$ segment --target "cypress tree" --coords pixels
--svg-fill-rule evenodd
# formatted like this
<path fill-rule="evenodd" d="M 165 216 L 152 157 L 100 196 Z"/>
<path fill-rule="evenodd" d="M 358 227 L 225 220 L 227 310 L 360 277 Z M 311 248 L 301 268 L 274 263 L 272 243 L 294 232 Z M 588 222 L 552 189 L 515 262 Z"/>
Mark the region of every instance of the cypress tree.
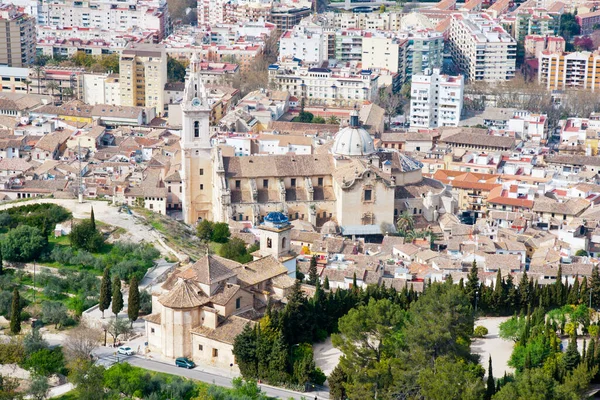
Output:
<path fill-rule="evenodd" d="M 586 341 L 584 338 L 582 352 L 581 357 L 581 361 L 586 360 L 586 348 L 587 346 Z"/>
<path fill-rule="evenodd" d="M 569 295 L 568 296 L 568 304 L 575 305 L 579 304 L 579 290 L 580 292 L 579 285 L 579 280 L 577 275 L 576 274 L 574 284 L 570 287 Z"/>
<path fill-rule="evenodd" d="M 500 268 L 498 268 L 495 285 L 493 295 L 492 294 L 493 300 L 493 307 L 497 313 L 500 313 L 504 306 L 504 291 Z"/>
<path fill-rule="evenodd" d="M 20 295 L 18 289 L 14 287 L 12 298 L 11 310 L 10 323 L 10 330 L 12 334 L 16 334 L 20 333 L 21 329 L 21 314 Z"/>
<path fill-rule="evenodd" d="M 96 229 L 95 217 L 93 207 L 91 207 L 91 213 L 90 218 L 91 224 L 94 230 Z"/>
<path fill-rule="evenodd" d="M 587 357 L 586 361 L 588 368 L 588 369 L 592 369 L 595 365 L 595 351 L 596 353 L 595 346 L 595 339 L 591 338 L 590 341 L 587 353 Z"/>
<path fill-rule="evenodd" d="M 329 290 L 330 289 L 330 285 L 329 281 L 328 276 L 326 276 L 324 282 L 323 287 L 325 290 Z"/>
<path fill-rule="evenodd" d="M 357 283 L 357 279 L 356 272 L 354 272 L 353 275 L 352 287 L 353 291 L 357 291 L 358 290 Z"/>
<path fill-rule="evenodd" d="M 102 313 L 102 318 L 104 318 L 104 311 L 108 309 L 111 303 L 112 291 L 110 277 L 110 273 L 108 268 L 105 268 L 102 279 L 99 300 L 99 308 Z"/>
<path fill-rule="evenodd" d="M 317 269 L 317 261 L 316 256 L 313 256 L 310 261 L 310 264 L 308 274 L 309 275 L 308 279 L 308 283 L 312 285 L 315 285 L 317 280 L 319 279 Z"/>
<path fill-rule="evenodd" d="M 474 260 L 467 278 L 467 281 L 465 287 L 465 292 L 470 301 L 473 306 L 475 302 L 476 293 L 479 288 L 478 270 L 476 261 Z"/>
<path fill-rule="evenodd" d="M 140 304 L 140 297 L 138 280 L 136 276 L 133 276 L 131 280 L 130 285 L 128 297 L 128 316 L 131 322 L 131 326 L 137 320 L 139 316 Z"/>
<path fill-rule="evenodd" d="M 3 259 L 1 249 L 0 247 L 0 275 L 4 274 L 3 273 Z"/>
<path fill-rule="evenodd" d="M 565 299 L 563 298 L 564 286 L 562 279 L 562 269 L 561 265 L 559 265 L 557 273 L 556 280 L 554 287 L 554 292 L 555 304 L 561 308 L 564 304 Z"/>
<path fill-rule="evenodd" d="M 563 358 L 565 369 L 568 371 L 572 370 L 577 367 L 580 362 L 580 355 L 577 348 L 576 339 L 576 335 L 573 335 L 570 340 Z"/>
<path fill-rule="evenodd" d="M 600 275 L 598 266 L 594 265 L 590 279 L 589 284 L 589 290 L 591 291 L 592 301 L 592 308 L 598 308 L 600 304 Z"/>
<path fill-rule="evenodd" d="M 586 276 L 584 276 L 581 282 L 580 288 L 579 299 L 580 303 L 589 306 L 589 294 L 588 281 Z"/>
<path fill-rule="evenodd" d="M 527 273 L 525 270 L 518 285 L 518 289 L 520 300 L 520 304 L 521 310 L 522 310 L 526 309 L 530 299 L 529 296 L 529 282 L 528 278 Z"/>
<path fill-rule="evenodd" d="M 115 276 L 112 285 L 112 312 L 117 316 L 124 306 L 123 302 L 123 298 L 121 290 L 121 282 L 118 276 Z"/>
<path fill-rule="evenodd" d="M 488 375 L 487 381 L 486 396 L 486 400 L 490 400 L 495 393 L 495 381 L 493 376 L 492 363 L 491 355 L 489 356 Z"/>

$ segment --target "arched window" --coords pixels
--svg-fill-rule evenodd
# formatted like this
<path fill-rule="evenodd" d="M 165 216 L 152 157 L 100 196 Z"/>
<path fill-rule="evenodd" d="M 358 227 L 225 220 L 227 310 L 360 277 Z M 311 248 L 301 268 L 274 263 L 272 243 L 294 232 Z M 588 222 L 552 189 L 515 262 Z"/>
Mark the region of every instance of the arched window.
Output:
<path fill-rule="evenodd" d="M 286 239 L 285 237 L 283 238 L 282 239 L 281 245 L 282 249 L 285 249 L 286 247 Z"/>
<path fill-rule="evenodd" d="M 417 208 L 414 208 L 413 210 L 413 214 L 417 214 Z"/>
<path fill-rule="evenodd" d="M 194 121 L 194 136 L 195 138 L 199 138 L 199 121 Z"/>
<path fill-rule="evenodd" d="M 272 248 L 272 240 L 271 238 L 267 238 L 267 248 Z"/>

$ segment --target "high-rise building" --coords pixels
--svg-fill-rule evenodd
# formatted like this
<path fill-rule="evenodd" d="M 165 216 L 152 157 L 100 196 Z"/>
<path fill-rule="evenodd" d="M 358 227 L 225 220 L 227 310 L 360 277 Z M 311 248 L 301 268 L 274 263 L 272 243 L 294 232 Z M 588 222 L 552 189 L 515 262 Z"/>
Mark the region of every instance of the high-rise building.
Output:
<path fill-rule="evenodd" d="M 563 90 L 571 88 L 580 89 L 587 89 L 593 91 L 600 88 L 600 53 L 596 52 L 589 52 L 585 51 L 568 53 L 558 52 L 553 53 L 546 51 L 540 54 L 539 59 L 538 82 L 549 90 Z"/>
<path fill-rule="evenodd" d="M 515 77 L 517 45 L 516 41 L 502 27 L 486 14 L 454 14 L 452 17 L 449 36 L 449 48 L 454 62 L 469 81 L 503 81 Z"/>
<path fill-rule="evenodd" d="M 159 45 L 147 44 L 136 44 L 123 50 L 120 57 L 119 68 L 120 102 L 122 106 L 130 106 L 155 107 L 157 115 L 162 113 L 164 109 L 164 88 L 167 81 L 167 57 L 163 47 Z"/>
<path fill-rule="evenodd" d="M 463 106 L 463 101 L 464 81 L 462 76 L 455 76 L 441 75 L 439 69 L 428 70 L 422 74 L 413 75 L 411 87 L 410 122 L 411 127 L 416 127 L 431 128 L 449 126 L 458 126 Z"/>
<path fill-rule="evenodd" d="M 12 67 L 23 67 L 29 65 L 35 61 L 36 49 L 36 41 L 35 18 L 22 13 L 14 6 L 9 4 L 0 4 L 0 64 Z"/>

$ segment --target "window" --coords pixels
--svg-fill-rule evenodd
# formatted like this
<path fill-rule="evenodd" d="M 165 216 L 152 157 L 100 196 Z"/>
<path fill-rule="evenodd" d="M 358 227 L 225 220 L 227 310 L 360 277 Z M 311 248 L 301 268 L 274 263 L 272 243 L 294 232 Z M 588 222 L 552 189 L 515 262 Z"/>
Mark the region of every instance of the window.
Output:
<path fill-rule="evenodd" d="M 150 209 L 153 209 L 153 205 L 152 202 L 149 206 Z"/>
<path fill-rule="evenodd" d="M 296 187 L 296 178 L 291 178 L 291 187 Z"/>
<path fill-rule="evenodd" d="M 151 328 L 151 330 L 150 330 L 153 335 L 155 332 L 155 328 Z"/>
<path fill-rule="evenodd" d="M 171 186 L 168 186 L 168 192 L 171 193 Z"/>
<path fill-rule="evenodd" d="M 201 176 L 204 175 L 204 170 L 202 169 L 200 169 L 199 173 Z"/>
<path fill-rule="evenodd" d="M 200 184 L 200 190 L 203 190 L 204 185 L 202 184 Z"/>
<path fill-rule="evenodd" d="M 240 189 L 241 185 L 241 181 L 240 180 L 236 180 L 235 183 L 235 187 L 236 189 Z"/>
<path fill-rule="evenodd" d="M 268 179 L 264 179 L 263 182 L 263 188 L 268 188 Z"/>
<path fill-rule="evenodd" d="M 195 138 L 199 138 L 199 121 L 194 121 L 194 136 Z"/>
<path fill-rule="evenodd" d="M 364 201 L 371 201 L 372 199 L 372 190 L 368 189 L 364 191 Z"/>
<path fill-rule="evenodd" d="M 272 248 L 272 240 L 271 238 L 267 238 L 267 248 Z"/>
<path fill-rule="evenodd" d="M 285 237 L 281 239 L 283 240 L 282 241 L 281 243 L 282 249 L 285 249 L 286 247 L 287 241 Z"/>
<path fill-rule="evenodd" d="M 201 351 L 203 351 L 203 345 L 201 344 L 198 345 L 198 350 Z"/>
<path fill-rule="evenodd" d="M 240 297 L 236 299 L 236 309 L 239 309 L 241 306 L 241 297 Z"/>
<path fill-rule="evenodd" d="M 323 186 L 323 178 L 321 177 L 319 178 L 318 179 L 318 186 Z"/>
<path fill-rule="evenodd" d="M 218 349 L 214 348 L 213 347 L 212 356 L 213 357 L 218 357 Z"/>

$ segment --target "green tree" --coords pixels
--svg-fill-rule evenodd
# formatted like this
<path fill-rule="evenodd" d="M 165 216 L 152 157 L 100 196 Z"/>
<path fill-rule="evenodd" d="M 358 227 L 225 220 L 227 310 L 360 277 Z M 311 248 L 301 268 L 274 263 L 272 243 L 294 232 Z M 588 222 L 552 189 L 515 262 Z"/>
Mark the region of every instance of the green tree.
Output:
<path fill-rule="evenodd" d="M 47 239 L 38 228 L 26 225 L 22 225 L 10 230 L 10 231 L 5 235 L 0 247 L 3 255 L 8 261 L 26 262 L 34 260 L 38 258 L 45 247 L 47 243 Z"/>
<path fill-rule="evenodd" d="M 104 387 L 104 367 L 95 365 L 88 359 L 75 359 L 68 365 L 69 373 L 69 381 L 73 383 L 76 387 L 75 391 L 77 400 L 104 400 L 107 396 L 104 390 L 97 390 Z"/>
<path fill-rule="evenodd" d="M 3 273 L 3 261 L 1 247 L 0 245 L 0 275 L 4 274 Z"/>
<path fill-rule="evenodd" d="M 600 275 L 598 265 L 593 265 L 592 272 L 590 278 L 589 285 L 589 289 L 591 293 L 592 299 L 592 308 L 596 309 L 600 307 Z"/>
<path fill-rule="evenodd" d="M 493 374 L 492 363 L 492 359 L 490 354 L 489 358 L 487 376 L 487 382 L 485 398 L 489 400 L 495 394 L 496 388 L 495 382 Z"/>
<path fill-rule="evenodd" d="M 48 381 L 46 377 L 41 375 L 34 375 L 31 379 L 29 388 L 27 392 L 30 397 L 36 400 L 43 400 L 47 398 L 47 393 L 49 389 Z"/>
<path fill-rule="evenodd" d="M 340 121 L 338 117 L 334 115 L 330 115 L 326 120 L 326 122 L 327 124 L 338 125 L 340 124 Z"/>
<path fill-rule="evenodd" d="M 229 239 L 231 235 L 228 224 L 219 222 L 214 224 L 211 240 L 218 243 L 226 243 Z"/>
<path fill-rule="evenodd" d="M 312 123 L 314 118 L 314 114 L 304 111 L 300 111 L 299 115 L 298 116 L 293 118 L 292 122 L 308 123 Z"/>
<path fill-rule="evenodd" d="M 23 343 L 25 354 L 26 357 L 40 350 L 44 349 L 49 348 L 48 342 L 43 338 L 39 328 L 32 328 L 29 333 L 26 334 L 24 338 Z"/>
<path fill-rule="evenodd" d="M 315 285 L 319 278 L 317 270 L 317 261 L 316 256 L 312 256 L 314 257 L 311 257 L 309 269 L 308 273 L 309 277 L 307 283 L 312 284 L 310 285 Z"/>
<path fill-rule="evenodd" d="M 91 226 L 95 231 L 96 229 L 96 225 L 94 211 L 92 206 L 91 208 L 91 212 L 90 217 Z"/>
<path fill-rule="evenodd" d="M 252 260 L 252 256 L 247 252 L 246 243 L 242 239 L 238 238 L 233 238 L 227 242 L 222 245 L 219 251 L 219 256 L 236 261 L 242 263 L 246 263 Z"/>
<path fill-rule="evenodd" d="M 330 288 L 330 283 L 328 277 L 329 276 L 326 276 L 324 282 L 323 287 L 325 290 L 329 290 Z"/>
<path fill-rule="evenodd" d="M 64 373 L 65 365 L 64 356 L 60 347 L 57 347 L 53 349 L 43 349 L 36 352 L 29 356 L 23 363 L 23 368 L 27 369 L 38 375 L 47 376 L 56 373 Z"/>
<path fill-rule="evenodd" d="M 332 336 L 333 344 L 342 351 L 343 356 L 340 361 L 340 366 L 354 379 L 346 385 L 349 398 L 371 398 L 380 390 L 391 387 L 392 379 L 386 365 L 394 355 L 394 342 L 389 339 L 397 335 L 405 319 L 405 313 L 400 306 L 393 303 L 388 299 L 376 300 L 370 299 L 368 303 L 351 310 L 338 321 L 339 333 Z"/>
<path fill-rule="evenodd" d="M 104 269 L 102 278 L 101 285 L 99 300 L 99 308 L 102 313 L 102 318 L 104 318 L 104 311 L 110 307 L 112 296 L 112 291 L 110 277 L 110 271 L 108 267 Z"/>
<path fill-rule="evenodd" d="M 197 228 L 197 234 L 198 238 L 204 242 L 208 243 L 211 239 L 213 234 L 214 224 L 210 221 L 206 219 L 203 219 L 202 221 L 198 223 Z"/>
<path fill-rule="evenodd" d="M 312 119 L 311 123 L 318 124 L 325 124 L 326 122 L 326 120 L 324 118 L 320 116 L 317 116 Z"/>
<path fill-rule="evenodd" d="M 22 399 L 22 393 L 18 390 L 20 385 L 19 380 L 5 376 L 0 375 L 0 400 L 17 400 Z"/>
<path fill-rule="evenodd" d="M 115 317 L 110 319 L 110 320 L 105 326 L 106 331 L 113 339 L 113 344 L 117 344 L 116 343 L 118 339 L 121 335 L 127 335 L 131 332 L 131 328 L 129 323 L 123 318 L 118 318 L 116 315 Z"/>
<path fill-rule="evenodd" d="M 576 335 L 573 335 L 570 340 L 563 358 L 564 367 L 568 371 L 575 369 L 579 365 L 581 357 L 579 352 L 577 348 Z"/>
<path fill-rule="evenodd" d="M 13 290 L 11 311 L 10 320 L 10 332 L 15 335 L 21 332 L 21 304 L 20 295 L 18 289 L 14 288 Z"/>
<path fill-rule="evenodd" d="M 506 383 L 493 397 L 493 400 L 506 400 L 555 399 L 556 382 L 553 378 L 550 373 L 540 368 L 526 369 L 522 373 L 517 375 L 515 381 Z"/>
<path fill-rule="evenodd" d="M 340 365 L 338 364 L 333 370 L 329 376 L 328 380 L 330 391 L 330 397 L 334 400 L 342 400 L 346 399 L 346 392 L 344 386 L 348 382 L 348 377 Z"/>
<path fill-rule="evenodd" d="M 476 261 L 474 260 L 467 278 L 467 282 L 465 286 L 465 292 L 468 298 L 470 303 L 474 306 L 477 293 L 479 289 L 478 267 Z"/>
<path fill-rule="evenodd" d="M 483 398 L 486 392 L 482 377 L 481 367 L 459 360 L 454 360 L 448 356 L 444 356 L 436 359 L 433 367 L 429 367 L 425 369 L 419 374 L 418 383 L 421 388 L 420 392 L 424 398 L 432 400 L 444 400 L 448 399 L 467 400 L 479 400 Z"/>
<path fill-rule="evenodd" d="M 257 342 L 257 328 L 250 325 L 252 324 L 247 324 L 242 331 L 234 340 L 233 349 L 233 353 L 236 358 L 237 363 L 243 377 L 256 379 L 258 376 L 258 372 L 257 368 L 258 362 L 256 350 Z"/>
<path fill-rule="evenodd" d="M 104 242 L 104 236 L 95 228 L 95 220 L 91 220 L 82 221 L 74 225 L 70 234 L 71 245 L 76 248 L 83 249 L 92 252 L 96 252 L 100 250 Z"/>
<path fill-rule="evenodd" d="M 139 316 L 140 306 L 140 296 L 138 280 L 136 276 L 133 276 L 131 280 L 130 285 L 128 297 L 128 316 L 131 322 L 131 326 L 137 320 Z"/>
<path fill-rule="evenodd" d="M 168 82 L 185 82 L 186 68 L 187 66 L 182 62 L 174 58 L 169 56 L 167 60 L 167 65 L 168 77 L 167 75 Z"/>
<path fill-rule="evenodd" d="M 121 288 L 121 281 L 118 276 L 115 276 L 112 283 L 112 305 L 111 309 L 113 313 L 117 316 L 122 310 L 124 306 L 122 293 Z"/>
<path fill-rule="evenodd" d="M 66 306 L 62 303 L 58 301 L 44 301 L 42 304 L 42 322 L 49 324 L 54 324 L 57 330 L 66 320 L 68 316 Z"/>
<path fill-rule="evenodd" d="M 575 256 L 581 257 L 585 257 L 588 256 L 588 252 L 586 250 L 580 249 L 581 250 L 577 250 L 577 253 L 576 251 Z"/>

